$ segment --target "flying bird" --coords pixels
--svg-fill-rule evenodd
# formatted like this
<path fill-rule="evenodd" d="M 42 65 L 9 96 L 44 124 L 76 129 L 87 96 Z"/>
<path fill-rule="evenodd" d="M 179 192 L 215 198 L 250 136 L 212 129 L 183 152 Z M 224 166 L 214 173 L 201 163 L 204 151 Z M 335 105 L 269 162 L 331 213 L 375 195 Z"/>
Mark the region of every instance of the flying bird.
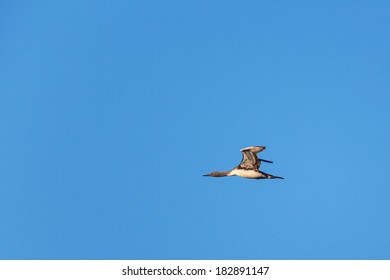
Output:
<path fill-rule="evenodd" d="M 267 148 L 264 146 L 249 146 L 251 147 L 244 148 L 239 151 L 242 153 L 242 159 L 239 165 L 228 171 L 222 172 L 224 171 L 215 171 L 208 174 L 202 175 L 205 176 L 217 177 L 232 176 L 239 176 L 244 178 L 253 179 L 284 179 L 283 177 L 271 175 L 261 171 L 259 169 L 261 162 L 273 163 L 274 162 L 262 159 L 257 158 L 257 154 Z"/>

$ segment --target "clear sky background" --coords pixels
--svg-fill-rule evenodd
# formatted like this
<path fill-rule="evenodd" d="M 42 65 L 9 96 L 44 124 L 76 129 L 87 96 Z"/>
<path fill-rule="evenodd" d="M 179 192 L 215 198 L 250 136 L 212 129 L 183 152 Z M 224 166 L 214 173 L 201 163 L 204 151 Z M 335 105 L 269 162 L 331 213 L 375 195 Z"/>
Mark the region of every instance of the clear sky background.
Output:
<path fill-rule="evenodd" d="M 390 30 L 390 1 L 369 1 L 86 1 L 1 1 L 0 6 L 0 259 L 390 259 Z M 261 156 L 275 163 L 261 165 L 265 172 L 285 177 L 285 180 L 249 180 L 236 177 L 211 178 L 200 175 L 217 170 L 229 170 L 241 161 L 240 149 L 252 145 L 268 146 Z"/>

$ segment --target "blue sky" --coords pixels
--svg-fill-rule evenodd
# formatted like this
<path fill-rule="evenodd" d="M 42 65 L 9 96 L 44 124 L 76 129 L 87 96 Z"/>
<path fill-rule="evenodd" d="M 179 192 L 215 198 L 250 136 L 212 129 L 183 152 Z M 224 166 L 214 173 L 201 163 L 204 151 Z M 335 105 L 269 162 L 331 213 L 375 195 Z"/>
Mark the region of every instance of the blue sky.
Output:
<path fill-rule="evenodd" d="M 390 6 L 389 1 L 77 1 L 2 1 L 0 8 L 0 259 L 390 259 L 390 170 L 389 166 L 390 42 Z M 283 180 L 249 180 L 238 178 L 209 178 L 200 175 L 216 170 L 227 170 L 238 164 L 241 158 L 240 149 L 252 145 L 268 146 L 261 156 L 275 163 L 262 165 L 262 171 L 287 178 Z"/>

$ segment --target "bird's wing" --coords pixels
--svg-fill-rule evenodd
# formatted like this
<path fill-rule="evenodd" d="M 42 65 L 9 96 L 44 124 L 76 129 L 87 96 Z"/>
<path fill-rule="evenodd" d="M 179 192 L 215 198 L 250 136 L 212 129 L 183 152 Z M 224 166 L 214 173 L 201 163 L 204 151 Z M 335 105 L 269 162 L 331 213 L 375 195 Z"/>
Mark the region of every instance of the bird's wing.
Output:
<path fill-rule="evenodd" d="M 253 169 L 258 170 L 258 167 L 259 169 L 261 163 L 257 157 L 257 153 L 260 152 L 266 148 L 263 146 L 252 146 L 239 150 L 242 154 L 242 159 L 238 167 L 238 168 L 243 169 Z"/>

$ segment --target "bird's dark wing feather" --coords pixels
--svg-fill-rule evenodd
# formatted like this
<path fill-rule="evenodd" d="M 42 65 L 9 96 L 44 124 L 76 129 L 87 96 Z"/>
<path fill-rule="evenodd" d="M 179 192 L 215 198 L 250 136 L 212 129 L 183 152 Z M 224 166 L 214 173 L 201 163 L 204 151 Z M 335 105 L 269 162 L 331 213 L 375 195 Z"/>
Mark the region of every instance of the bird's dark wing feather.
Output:
<path fill-rule="evenodd" d="M 242 155 L 242 159 L 239 165 L 238 164 L 238 168 L 243 169 L 254 169 L 258 170 L 258 169 L 260 166 L 260 162 L 257 157 L 256 153 L 254 153 L 249 150 L 243 150 L 241 151 Z"/>

